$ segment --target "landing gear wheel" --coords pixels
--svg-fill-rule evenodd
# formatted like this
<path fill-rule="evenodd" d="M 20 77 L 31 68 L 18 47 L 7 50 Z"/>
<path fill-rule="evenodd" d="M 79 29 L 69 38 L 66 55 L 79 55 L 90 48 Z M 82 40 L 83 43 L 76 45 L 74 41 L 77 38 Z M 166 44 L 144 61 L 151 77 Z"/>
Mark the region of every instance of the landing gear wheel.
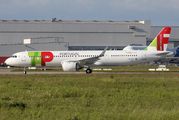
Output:
<path fill-rule="evenodd" d="M 86 72 L 88 74 L 92 73 L 92 70 L 91 69 L 87 69 Z"/>
<path fill-rule="evenodd" d="M 26 71 L 26 67 L 24 67 L 23 75 L 24 74 L 28 73 Z"/>
<path fill-rule="evenodd" d="M 23 74 L 26 74 L 28 72 L 24 71 L 23 70 Z"/>

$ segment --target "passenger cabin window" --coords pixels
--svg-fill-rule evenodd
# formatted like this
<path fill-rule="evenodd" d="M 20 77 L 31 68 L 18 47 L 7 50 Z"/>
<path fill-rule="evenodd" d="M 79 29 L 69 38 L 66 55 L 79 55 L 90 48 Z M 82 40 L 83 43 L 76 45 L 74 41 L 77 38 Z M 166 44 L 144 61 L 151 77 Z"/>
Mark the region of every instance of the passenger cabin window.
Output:
<path fill-rule="evenodd" d="M 111 55 L 111 57 L 135 57 L 133 56 L 137 57 L 137 55 Z"/>

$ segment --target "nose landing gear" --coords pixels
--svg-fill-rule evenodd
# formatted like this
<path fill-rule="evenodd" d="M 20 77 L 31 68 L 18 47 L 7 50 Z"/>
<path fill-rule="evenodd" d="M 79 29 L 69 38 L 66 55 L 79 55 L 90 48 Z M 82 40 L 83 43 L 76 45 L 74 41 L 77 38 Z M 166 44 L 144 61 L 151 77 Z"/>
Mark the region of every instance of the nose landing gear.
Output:
<path fill-rule="evenodd" d="M 24 67 L 23 75 L 24 74 L 28 73 L 26 71 L 26 67 Z"/>

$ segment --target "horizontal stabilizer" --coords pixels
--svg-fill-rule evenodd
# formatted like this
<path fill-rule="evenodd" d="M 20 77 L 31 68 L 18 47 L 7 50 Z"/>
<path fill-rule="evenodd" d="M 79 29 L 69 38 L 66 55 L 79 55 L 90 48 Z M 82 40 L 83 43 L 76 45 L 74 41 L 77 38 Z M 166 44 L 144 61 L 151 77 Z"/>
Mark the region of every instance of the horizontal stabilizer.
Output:
<path fill-rule="evenodd" d="M 162 56 L 166 55 L 170 53 L 170 51 L 168 51 L 164 52 L 155 54 L 158 56 Z"/>
<path fill-rule="evenodd" d="M 179 57 L 166 57 L 166 59 L 179 59 Z"/>

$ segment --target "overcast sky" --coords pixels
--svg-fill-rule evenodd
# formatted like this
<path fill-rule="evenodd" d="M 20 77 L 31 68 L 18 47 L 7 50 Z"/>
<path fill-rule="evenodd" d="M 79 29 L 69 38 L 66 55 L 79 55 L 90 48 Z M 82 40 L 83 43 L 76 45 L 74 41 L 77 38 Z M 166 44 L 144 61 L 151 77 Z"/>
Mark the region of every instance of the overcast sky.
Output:
<path fill-rule="evenodd" d="M 51 20 L 52 17 L 56 17 L 58 19 L 73 21 L 73 20 L 92 21 L 90 20 L 106 21 L 110 20 L 117 21 L 121 21 L 128 20 L 126 21 L 141 20 L 151 20 L 151 25 L 162 26 L 179 26 L 179 0 L 0 0 L 0 19 L 3 20 Z"/>

